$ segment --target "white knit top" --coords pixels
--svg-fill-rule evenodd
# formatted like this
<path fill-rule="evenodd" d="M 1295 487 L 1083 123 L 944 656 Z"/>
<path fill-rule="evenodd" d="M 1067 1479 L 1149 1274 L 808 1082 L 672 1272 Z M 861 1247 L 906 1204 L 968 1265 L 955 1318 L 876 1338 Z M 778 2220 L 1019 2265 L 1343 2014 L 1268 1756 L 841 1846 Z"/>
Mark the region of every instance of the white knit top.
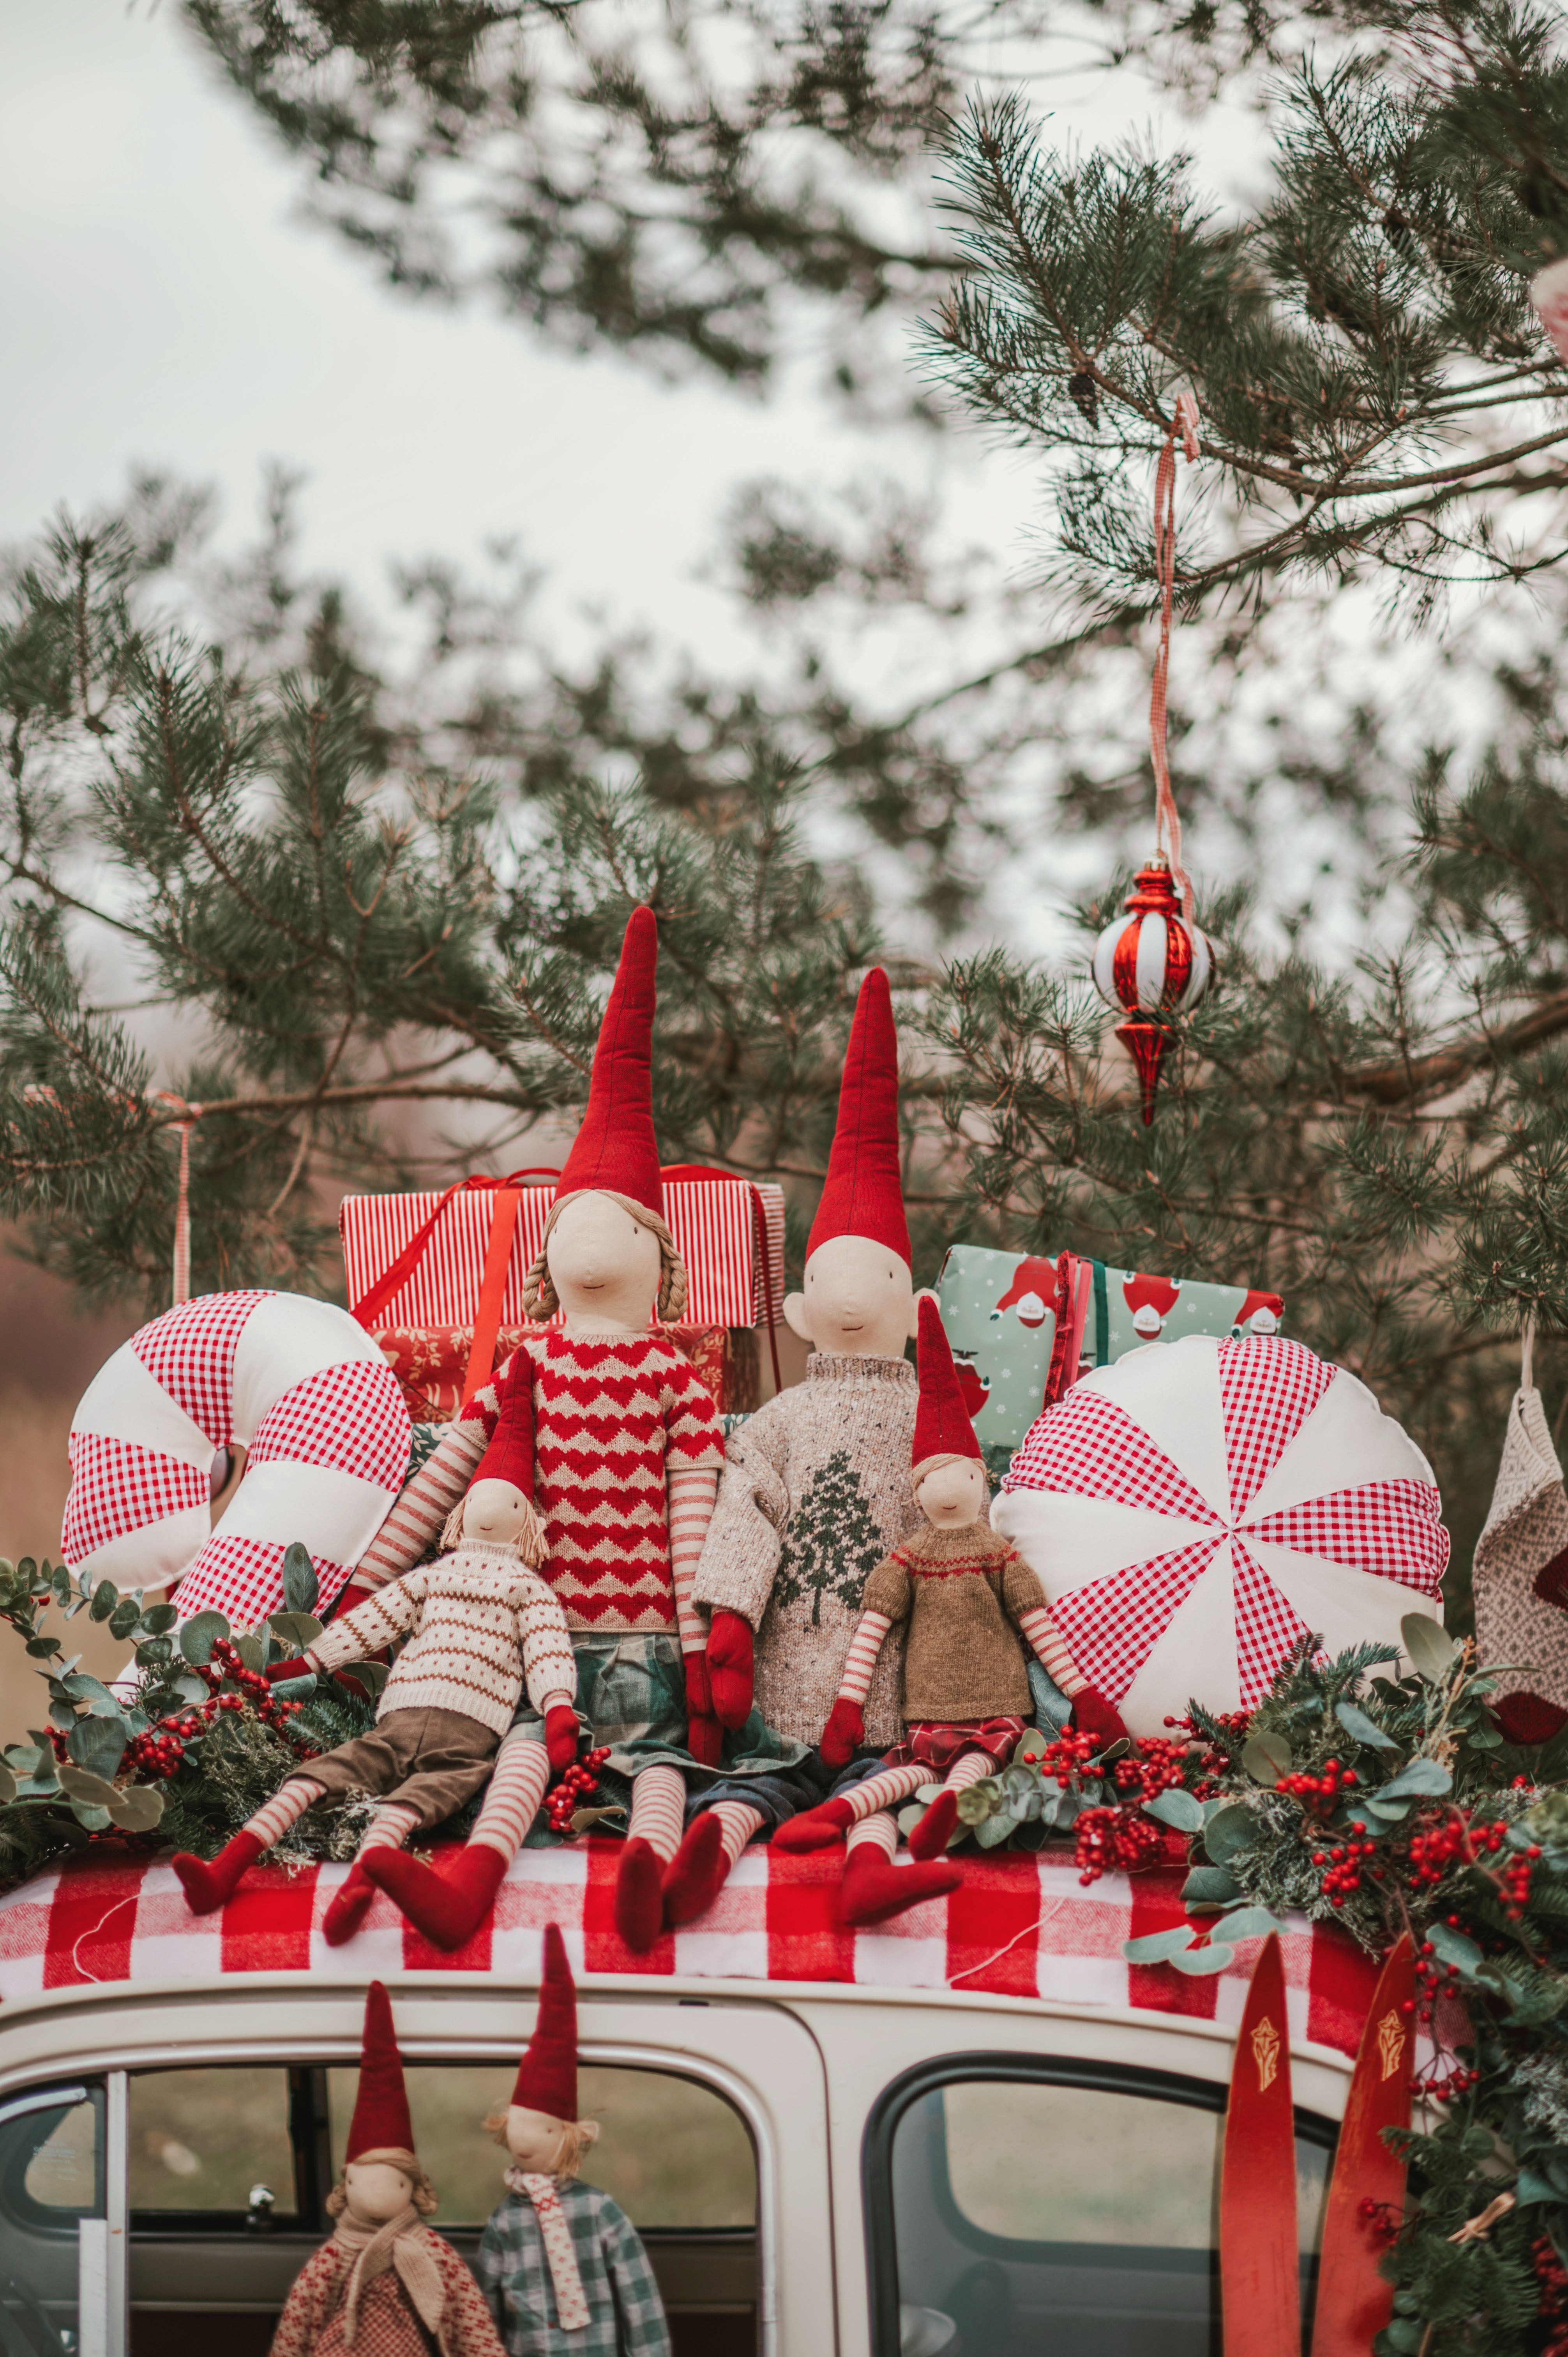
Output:
<path fill-rule="evenodd" d="M 550 1588 L 510 1551 L 466 1545 L 381 1587 L 349 1615 L 330 1624 L 308 1649 L 318 1667 L 329 1671 L 371 1655 L 406 1635 L 408 1641 L 397 1657 L 378 1706 L 378 1720 L 397 1709 L 438 1708 L 467 1715 L 501 1735 L 508 1731 L 523 1685 L 536 1710 L 552 1692 L 575 1695 L 576 1677 L 571 1641 L 563 1609 Z"/>

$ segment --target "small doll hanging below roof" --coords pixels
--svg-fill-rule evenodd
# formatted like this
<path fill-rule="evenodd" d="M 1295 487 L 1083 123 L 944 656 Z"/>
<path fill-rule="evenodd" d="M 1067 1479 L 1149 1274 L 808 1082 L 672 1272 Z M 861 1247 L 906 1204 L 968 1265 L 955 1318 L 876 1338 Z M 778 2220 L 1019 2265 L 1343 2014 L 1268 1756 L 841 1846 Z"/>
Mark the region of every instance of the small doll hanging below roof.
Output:
<path fill-rule="evenodd" d="M 608 2194 L 576 2177 L 584 2151 L 598 2138 L 597 2123 L 578 2119 L 575 1989 L 558 1926 L 545 1929 L 543 1971 L 535 2030 L 520 2065 L 510 2107 L 485 2124 L 511 2156 L 504 2179 L 509 2192 L 486 2224 L 474 2267 L 510 2357 L 670 2357 L 671 2341 L 661 2298 L 644 2247 L 632 2223 Z"/>
<path fill-rule="evenodd" d="M 347 2142 L 344 2175 L 326 2203 L 336 2221 L 335 2234 L 308 2259 L 290 2288 L 271 2347 L 271 2357 L 503 2357 L 489 2309 L 461 2255 L 424 2222 L 438 2203 L 418 2158 L 387 1991 L 379 1981 L 370 1987 L 365 2011 L 359 2089 Z"/>

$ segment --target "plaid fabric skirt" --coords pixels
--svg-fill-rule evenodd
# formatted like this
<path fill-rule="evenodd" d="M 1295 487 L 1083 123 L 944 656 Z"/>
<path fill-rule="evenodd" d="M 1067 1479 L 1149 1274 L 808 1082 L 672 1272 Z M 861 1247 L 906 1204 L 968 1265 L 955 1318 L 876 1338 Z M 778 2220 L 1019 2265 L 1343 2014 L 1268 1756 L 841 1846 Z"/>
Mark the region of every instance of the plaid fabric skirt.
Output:
<path fill-rule="evenodd" d="M 766 1775 L 794 1765 L 806 1756 L 807 1747 L 774 1734 L 755 1709 L 741 1729 L 725 1731 L 722 1762 L 715 1768 L 704 1767 L 689 1751 L 684 1664 L 678 1639 L 672 1634 L 572 1631 L 578 1684 L 577 1712 L 594 1747 L 609 1747 L 608 1770 L 628 1780 L 647 1767 L 665 1763 L 680 1770 L 695 1789 L 721 1779 Z M 543 1721 L 523 1697 L 505 1741 L 525 1735 L 542 1741 Z"/>
<path fill-rule="evenodd" d="M 945 1723 L 917 1723 L 908 1728 L 906 1740 L 885 1754 L 884 1766 L 926 1765 L 944 1774 L 961 1752 L 977 1749 L 986 1754 L 998 1770 L 1010 1765 L 1019 1740 L 1026 1731 L 1025 1719 L 1004 1716 L 982 1721 Z"/>

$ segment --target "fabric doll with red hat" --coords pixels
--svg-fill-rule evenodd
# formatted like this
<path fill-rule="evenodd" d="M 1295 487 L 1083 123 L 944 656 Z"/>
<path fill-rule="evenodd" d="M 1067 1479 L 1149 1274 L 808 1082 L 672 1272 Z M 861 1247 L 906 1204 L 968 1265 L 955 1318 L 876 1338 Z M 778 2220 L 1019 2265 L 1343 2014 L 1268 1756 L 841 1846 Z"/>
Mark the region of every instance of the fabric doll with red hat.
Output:
<path fill-rule="evenodd" d="M 535 2032 L 521 2060 L 510 2106 L 484 2123 L 509 2152 L 507 2196 L 487 2222 L 474 2266 L 510 2357 L 670 2357 L 671 2342 L 663 2305 L 644 2246 L 631 2222 L 607 2193 L 577 2179 L 583 2153 L 598 2138 L 597 2123 L 578 2119 L 575 1991 L 558 1926 L 545 1930 L 543 1975 Z"/>
<path fill-rule="evenodd" d="M 521 1391 L 532 1402 L 537 1499 L 546 1537 L 542 1573 L 564 1608 L 576 1655 L 578 1702 L 611 1770 L 632 1781 L 631 1813 L 617 1884 L 616 1920 L 628 1944 L 646 1949 L 661 1928 L 660 1874 L 681 1841 L 688 1776 L 716 1766 L 723 1748 L 732 1774 L 800 1755 L 767 1738 L 759 1718 L 728 1747 L 712 1710 L 705 1667 L 706 1621 L 692 1602 L 692 1578 L 713 1508 L 723 1447 L 716 1409 L 693 1368 L 650 1321 L 676 1321 L 685 1302 L 686 1275 L 665 1220 L 651 1107 L 651 1056 L 658 938 L 652 911 L 634 909 L 597 1039 L 585 1117 L 559 1180 L 539 1255 L 523 1286 L 524 1305 L 532 1319 L 564 1315 L 564 1327 L 531 1330 L 493 1383 L 477 1394 L 404 1493 L 357 1577 L 416 1555 L 463 1491 L 506 1404 Z M 538 1737 L 537 1706 L 518 1715 L 468 1850 L 435 1872 L 387 1848 L 366 1869 L 433 1943 L 450 1950 L 473 1934 L 499 1883 L 483 1845 L 521 1840 L 527 1820 L 499 1813 L 512 1743 Z"/>
<path fill-rule="evenodd" d="M 304 1811 L 324 1796 L 367 1792 L 381 1798 L 349 1876 L 328 1907 L 322 1928 L 329 1944 L 339 1944 L 359 1930 L 375 1893 L 368 1865 L 379 1853 L 392 1854 L 415 1828 L 443 1823 L 487 1783 L 524 1690 L 539 1714 L 536 1738 L 510 1743 L 472 1840 L 495 1889 L 544 1795 L 552 1768 L 564 1769 L 576 1758 L 575 1665 L 563 1606 L 535 1567 L 544 1557 L 544 1536 L 536 1507 L 532 1396 L 525 1385 L 507 1400 L 470 1488 L 446 1524 L 446 1555 L 378 1590 L 317 1636 L 305 1654 L 272 1665 L 274 1681 L 339 1669 L 405 1639 L 380 1698 L 373 1730 L 302 1765 L 210 1862 L 182 1853 L 173 1862 L 193 1911 L 204 1914 L 226 1902 L 247 1867 L 284 1836 Z M 521 1819 L 510 1847 L 494 1831 Z"/>
<path fill-rule="evenodd" d="M 423 2222 L 437 2207 L 435 2195 L 416 2157 L 408 2103 L 386 1989 L 372 1983 L 366 2004 L 359 2090 L 347 2143 L 343 2176 L 326 2203 L 336 2222 L 334 2235 L 306 2263 L 290 2288 L 272 2344 L 271 2357 L 502 2357 L 490 2310 L 460 2253 Z"/>
<path fill-rule="evenodd" d="M 795 1851 L 827 1846 L 849 1833 L 842 1900 L 847 1921 L 863 1921 L 903 1878 L 889 1871 L 897 1831 L 886 1810 L 939 1776 L 944 1787 L 909 1837 L 917 1859 L 940 1857 L 956 1825 L 958 1792 L 1010 1764 L 1032 1706 L 1019 1631 L 1054 1681 L 1074 1699 L 1079 1720 L 1112 1740 L 1124 1732 L 1112 1709 L 1079 1677 L 1055 1630 L 1037 1576 L 1015 1549 L 983 1520 L 987 1491 L 984 1468 L 937 1305 L 929 1296 L 919 1303 L 918 1401 L 912 1446 L 911 1484 L 925 1525 L 873 1568 L 821 1750 L 829 1766 L 844 1766 L 865 1739 L 864 1704 L 886 1639 L 894 1627 L 906 1627 L 901 1707 L 908 1732 L 877 1772 L 779 1829 L 778 1846 Z"/>

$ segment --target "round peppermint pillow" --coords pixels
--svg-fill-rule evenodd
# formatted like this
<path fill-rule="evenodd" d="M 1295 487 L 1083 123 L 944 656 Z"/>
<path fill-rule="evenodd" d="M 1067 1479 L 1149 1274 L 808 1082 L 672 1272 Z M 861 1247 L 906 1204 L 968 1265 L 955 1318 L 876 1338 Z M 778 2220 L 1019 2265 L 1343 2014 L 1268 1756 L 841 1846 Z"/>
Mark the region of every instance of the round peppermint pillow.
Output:
<path fill-rule="evenodd" d="M 1215 1713 L 1256 1706 L 1291 1647 L 1311 1632 L 1330 1656 L 1369 1639 L 1398 1648 L 1401 1619 L 1417 1611 L 1442 1621 L 1440 1585 L 1450 1550 L 1438 1491 L 1426 1458 L 1359 1381 L 1295 1341 L 1271 1335 L 1223 1340 L 1194 1336 L 1135 1351 L 1084 1378 L 1035 1421 L 1011 1464 L 991 1518 L 1039 1574 L 1059 1633 L 1079 1674 L 1117 1706 L 1133 1734 L 1157 1734 L 1194 1699 Z"/>

